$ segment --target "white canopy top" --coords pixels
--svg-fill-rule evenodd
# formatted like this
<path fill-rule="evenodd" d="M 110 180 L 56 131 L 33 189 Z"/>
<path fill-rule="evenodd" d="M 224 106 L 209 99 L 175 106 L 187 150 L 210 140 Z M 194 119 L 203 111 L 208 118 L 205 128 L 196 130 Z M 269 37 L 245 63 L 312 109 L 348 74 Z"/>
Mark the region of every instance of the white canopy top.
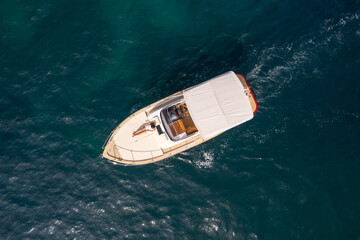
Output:
<path fill-rule="evenodd" d="M 243 86 L 234 72 L 228 72 L 195 86 L 188 90 L 185 90 L 183 94 L 190 114 L 196 126 L 203 138 L 206 138 L 214 136 L 253 118 L 253 113 L 248 96 L 246 94 Z"/>

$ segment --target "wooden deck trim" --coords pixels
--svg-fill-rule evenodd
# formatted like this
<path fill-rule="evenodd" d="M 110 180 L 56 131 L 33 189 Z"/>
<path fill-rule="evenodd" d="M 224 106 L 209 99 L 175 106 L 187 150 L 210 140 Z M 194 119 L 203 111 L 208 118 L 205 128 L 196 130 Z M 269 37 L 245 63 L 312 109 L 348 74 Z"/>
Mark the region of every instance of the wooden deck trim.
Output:
<path fill-rule="evenodd" d="M 191 143 L 201 138 L 201 137 L 200 133 L 199 135 L 194 136 L 190 138 L 185 141 L 179 143 L 171 147 L 164 149 L 162 149 L 164 153 L 170 152 L 174 150 L 176 150 L 176 149 Z"/>
<path fill-rule="evenodd" d="M 255 114 L 258 108 L 258 105 L 256 101 L 253 93 L 244 75 L 237 73 L 236 74 L 237 76 L 241 82 L 245 89 L 246 91 L 247 89 L 249 99 L 251 104 L 252 110 L 253 108 L 253 113 Z"/>

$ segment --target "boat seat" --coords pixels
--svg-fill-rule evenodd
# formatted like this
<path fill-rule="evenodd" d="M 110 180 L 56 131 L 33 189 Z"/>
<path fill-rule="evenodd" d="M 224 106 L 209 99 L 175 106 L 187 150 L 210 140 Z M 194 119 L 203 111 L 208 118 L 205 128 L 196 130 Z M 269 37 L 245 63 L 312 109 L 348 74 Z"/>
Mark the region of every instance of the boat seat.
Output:
<path fill-rule="evenodd" d="M 182 131 L 183 132 L 187 131 L 186 130 L 182 120 L 179 120 L 178 122 L 180 127 Z"/>
<path fill-rule="evenodd" d="M 194 126 L 192 127 L 191 127 L 186 130 L 186 134 L 189 135 L 190 135 L 198 131 L 198 129 Z"/>
<path fill-rule="evenodd" d="M 180 120 L 177 121 L 172 124 L 177 134 L 174 135 L 179 135 L 185 132 L 186 132 L 185 126 L 184 125 L 182 121 Z"/>

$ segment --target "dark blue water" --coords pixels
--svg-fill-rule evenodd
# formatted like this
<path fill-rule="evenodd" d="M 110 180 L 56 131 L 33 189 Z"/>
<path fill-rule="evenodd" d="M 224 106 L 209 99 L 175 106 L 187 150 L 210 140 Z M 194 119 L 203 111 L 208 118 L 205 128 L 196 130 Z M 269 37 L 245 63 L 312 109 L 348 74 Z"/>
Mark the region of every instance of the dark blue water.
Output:
<path fill-rule="evenodd" d="M 0 4 L 0 239 L 309 239 L 360 239 L 360 1 L 291 0 L 197 1 L 98 1 L 3 0 Z M 157 100 L 230 70 L 245 74 L 260 106 L 254 119 L 200 146 L 156 164 L 137 167 L 116 166 L 99 157 L 102 145 L 113 128 L 131 113 Z"/>

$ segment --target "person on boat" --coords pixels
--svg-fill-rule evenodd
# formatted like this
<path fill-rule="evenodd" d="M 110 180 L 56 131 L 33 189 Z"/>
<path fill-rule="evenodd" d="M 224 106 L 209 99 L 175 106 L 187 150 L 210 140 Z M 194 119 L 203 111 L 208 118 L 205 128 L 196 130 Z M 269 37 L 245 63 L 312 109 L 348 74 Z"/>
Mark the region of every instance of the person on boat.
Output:
<path fill-rule="evenodd" d="M 144 124 L 139 128 L 139 129 L 134 132 L 133 133 L 133 137 L 144 133 L 149 132 L 155 131 L 155 123 L 153 122 L 148 122 Z"/>

